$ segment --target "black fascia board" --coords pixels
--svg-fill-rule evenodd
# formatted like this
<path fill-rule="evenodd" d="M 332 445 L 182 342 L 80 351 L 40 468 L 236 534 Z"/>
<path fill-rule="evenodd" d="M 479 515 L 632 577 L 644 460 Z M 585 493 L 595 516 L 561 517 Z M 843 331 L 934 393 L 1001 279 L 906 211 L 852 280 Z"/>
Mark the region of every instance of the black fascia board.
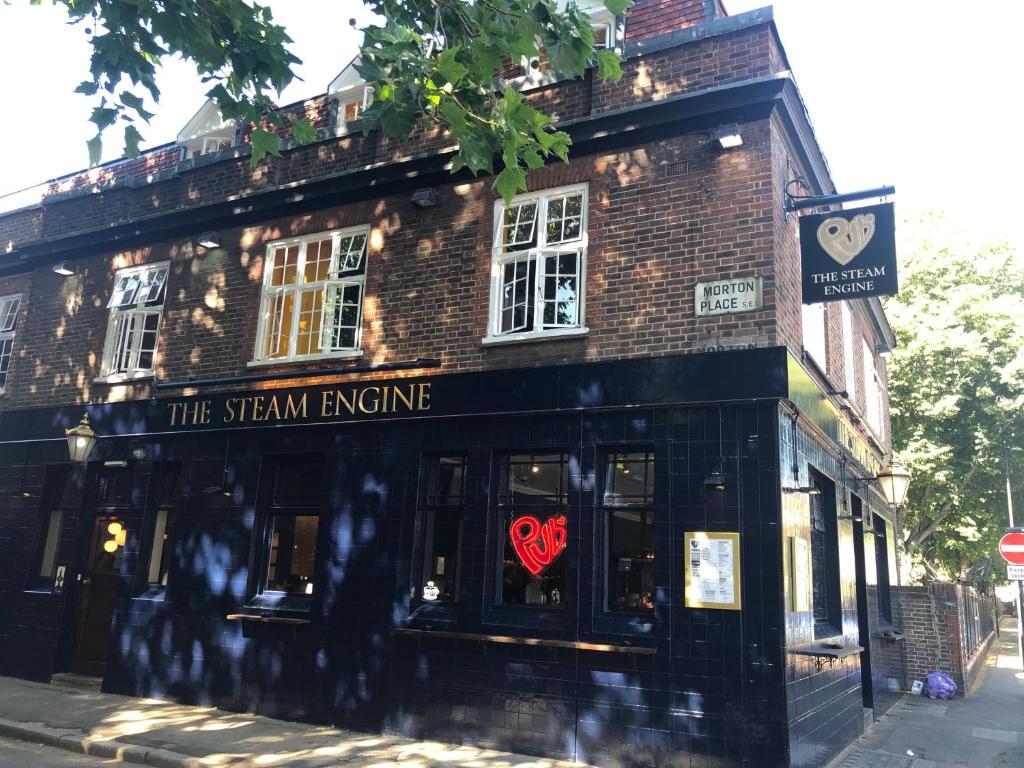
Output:
<path fill-rule="evenodd" d="M 199 231 L 238 227 L 409 190 L 411 184 L 422 186 L 459 183 L 474 179 L 467 169 L 451 175 L 449 170 L 455 151 L 449 150 L 428 156 L 353 170 L 325 179 L 307 182 L 297 181 L 241 198 L 159 213 L 122 224 L 28 244 L 4 255 L 8 262 L 0 265 L 0 275 L 28 271 L 36 260 L 72 259 L 109 251 L 147 245 L 155 241 L 191 235 Z M 572 136 L 570 156 L 577 157 L 657 138 L 696 132 L 724 122 L 744 122 L 764 118 L 780 105 L 790 113 L 796 91 L 789 73 L 780 73 L 609 111 L 562 123 L 557 126 Z M 798 144 L 803 142 L 807 132 L 797 130 Z M 800 124 L 799 116 L 790 116 L 790 125 Z"/>

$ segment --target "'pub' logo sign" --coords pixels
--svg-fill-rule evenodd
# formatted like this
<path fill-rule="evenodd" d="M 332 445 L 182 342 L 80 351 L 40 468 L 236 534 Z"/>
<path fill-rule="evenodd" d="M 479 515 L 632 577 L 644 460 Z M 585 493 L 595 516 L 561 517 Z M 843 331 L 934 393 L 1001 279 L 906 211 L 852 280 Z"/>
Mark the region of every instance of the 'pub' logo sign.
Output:
<path fill-rule="evenodd" d="M 804 304 L 896 294 L 898 290 L 896 263 L 894 212 L 892 203 L 806 216 L 800 218 L 803 300 Z"/>

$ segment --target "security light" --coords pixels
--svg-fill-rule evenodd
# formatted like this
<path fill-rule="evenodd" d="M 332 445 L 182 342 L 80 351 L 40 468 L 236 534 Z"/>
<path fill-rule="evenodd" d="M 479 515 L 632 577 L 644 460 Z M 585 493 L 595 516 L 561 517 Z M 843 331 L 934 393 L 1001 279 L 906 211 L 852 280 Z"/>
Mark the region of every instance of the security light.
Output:
<path fill-rule="evenodd" d="M 205 232 L 197 237 L 196 240 L 197 244 L 207 249 L 212 249 L 220 246 L 220 237 L 214 232 Z"/>
<path fill-rule="evenodd" d="M 712 137 L 718 144 L 721 149 L 726 149 L 738 147 L 743 144 L 743 139 L 738 124 L 734 123 L 720 126 L 712 133 Z"/>
<path fill-rule="evenodd" d="M 440 202 L 440 197 L 435 189 L 427 188 L 415 190 L 412 194 L 410 200 L 412 204 L 420 208 L 427 208 L 435 206 Z"/>
<path fill-rule="evenodd" d="M 59 262 L 52 267 L 52 271 L 57 274 L 65 277 L 70 276 L 75 274 L 73 269 L 69 268 L 65 262 Z"/>

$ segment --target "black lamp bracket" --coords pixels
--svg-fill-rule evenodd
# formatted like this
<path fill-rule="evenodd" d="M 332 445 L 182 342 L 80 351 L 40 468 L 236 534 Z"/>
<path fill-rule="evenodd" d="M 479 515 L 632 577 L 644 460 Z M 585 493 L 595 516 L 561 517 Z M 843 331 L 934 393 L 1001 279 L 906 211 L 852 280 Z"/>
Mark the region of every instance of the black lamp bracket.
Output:
<path fill-rule="evenodd" d="M 805 186 L 801 180 L 795 179 L 786 186 L 785 195 L 784 212 L 788 213 L 809 208 L 813 208 L 872 198 L 884 197 L 895 193 L 895 186 L 885 186 L 873 189 L 850 193 L 813 196 L 795 196 L 789 191 L 789 187 L 795 182 Z"/>

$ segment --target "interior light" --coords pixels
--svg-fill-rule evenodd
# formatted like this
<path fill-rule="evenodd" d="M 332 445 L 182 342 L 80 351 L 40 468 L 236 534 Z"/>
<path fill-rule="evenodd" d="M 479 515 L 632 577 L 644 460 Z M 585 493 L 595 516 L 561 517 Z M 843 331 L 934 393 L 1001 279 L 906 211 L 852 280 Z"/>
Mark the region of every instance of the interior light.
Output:
<path fill-rule="evenodd" d="M 115 553 L 118 547 L 116 542 L 112 539 L 104 542 L 103 547 L 104 551 L 108 553 Z"/>
<path fill-rule="evenodd" d="M 115 536 L 123 530 L 123 526 L 118 522 L 112 522 L 108 525 L 107 530 L 110 535 Z"/>

